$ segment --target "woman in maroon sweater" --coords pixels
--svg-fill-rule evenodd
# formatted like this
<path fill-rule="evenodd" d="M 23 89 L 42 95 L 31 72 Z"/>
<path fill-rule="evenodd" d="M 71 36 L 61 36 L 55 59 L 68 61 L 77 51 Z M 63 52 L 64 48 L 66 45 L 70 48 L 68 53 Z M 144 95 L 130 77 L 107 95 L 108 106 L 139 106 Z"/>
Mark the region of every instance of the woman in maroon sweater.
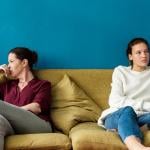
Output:
<path fill-rule="evenodd" d="M 17 134 L 33 133 L 50 132 L 52 131 L 49 118 L 49 113 L 50 107 L 49 109 L 50 104 L 49 103 L 51 98 L 50 95 L 51 90 L 51 86 L 50 82 L 36 78 L 33 73 L 32 70 L 33 65 L 37 62 L 37 53 L 28 49 L 24 47 L 18 47 L 11 50 L 8 55 L 8 65 L 4 65 L 0 66 L 0 71 L 5 73 L 5 75 L 14 78 L 14 80 L 8 80 L 7 82 L 0 84 L 0 140 L 0 150 L 3 150 L 4 144 L 4 138 L 6 135 Z"/>

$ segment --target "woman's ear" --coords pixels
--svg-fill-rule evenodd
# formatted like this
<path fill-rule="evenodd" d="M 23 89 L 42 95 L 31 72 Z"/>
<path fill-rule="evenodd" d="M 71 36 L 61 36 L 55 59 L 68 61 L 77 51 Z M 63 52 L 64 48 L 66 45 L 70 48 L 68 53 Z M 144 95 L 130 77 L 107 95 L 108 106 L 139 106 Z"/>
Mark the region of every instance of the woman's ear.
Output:
<path fill-rule="evenodd" d="M 28 61 L 29 60 L 25 59 L 22 61 L 24 66 L 27 66 L 28 65 Z"/>
<path fill-rule="evenodd" d="M 129 53 L 128 57 L 130 61 L 134 60 L 132 59 L 132 55 L 130 54 Z"/>

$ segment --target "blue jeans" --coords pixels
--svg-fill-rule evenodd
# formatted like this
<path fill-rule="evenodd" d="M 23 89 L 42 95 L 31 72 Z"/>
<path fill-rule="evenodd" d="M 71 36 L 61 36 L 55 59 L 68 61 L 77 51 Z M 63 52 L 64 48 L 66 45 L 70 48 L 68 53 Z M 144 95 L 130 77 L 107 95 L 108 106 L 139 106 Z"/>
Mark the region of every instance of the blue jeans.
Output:
<path fill-rule="evenodd" d="M 140 129 L 140 127 L 146 124 L 150 127 L 150 113 L 142 115 L 143 116 L 137 117 L 137 116 L 133 108 L 129 106 L 125 106 L 127 107 L 121 108 L 117 111 L 111 114 L 110 114 L 106 117 L 104 121 L 104 126 L 105 124 L 106 129 L 117 129 L 120 136 L 122 140 L 123 141 L 124 141 L 126 137 L 133 135 L 141 139 L 141 140 L 143 139 L 143 135 Z"/>

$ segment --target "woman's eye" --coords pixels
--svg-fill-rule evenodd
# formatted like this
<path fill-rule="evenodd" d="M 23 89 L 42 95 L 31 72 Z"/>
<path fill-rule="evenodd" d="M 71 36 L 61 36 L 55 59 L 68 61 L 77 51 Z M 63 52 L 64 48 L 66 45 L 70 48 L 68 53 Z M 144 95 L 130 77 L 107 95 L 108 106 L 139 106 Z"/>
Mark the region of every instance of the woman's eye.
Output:
<path fill-rule="evenodd" d="M 14 61 L 10 60 L 9 63 L 12 63 Z"/>
<path fill-rule="evenodd" d="M 145 54 L 150 52 L 148 50 L 143 52 L 145 53 Z"/>
<path fill-rule="evenodd" d="M 150 52 L 147 50 L 142 52 L 141 51 L 137 51 L 136 54 L 140 55 L 142 53 L 146 54 Z"/>
<path fill-rule="evenodd" d="M 136 54 L 141 54 L 141 52 L 136 52 Z"/>

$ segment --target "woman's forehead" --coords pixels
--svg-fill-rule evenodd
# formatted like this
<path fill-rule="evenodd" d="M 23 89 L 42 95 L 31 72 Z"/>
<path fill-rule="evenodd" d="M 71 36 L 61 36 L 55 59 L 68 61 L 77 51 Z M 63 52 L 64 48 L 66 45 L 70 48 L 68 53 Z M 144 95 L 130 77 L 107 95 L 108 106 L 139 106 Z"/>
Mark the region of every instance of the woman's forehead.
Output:
<path fill-rule="evenodd" d="M 9 53 L 8 58 L 9 59 L 17 59 L 17 57 L 15 53 Z"/>

